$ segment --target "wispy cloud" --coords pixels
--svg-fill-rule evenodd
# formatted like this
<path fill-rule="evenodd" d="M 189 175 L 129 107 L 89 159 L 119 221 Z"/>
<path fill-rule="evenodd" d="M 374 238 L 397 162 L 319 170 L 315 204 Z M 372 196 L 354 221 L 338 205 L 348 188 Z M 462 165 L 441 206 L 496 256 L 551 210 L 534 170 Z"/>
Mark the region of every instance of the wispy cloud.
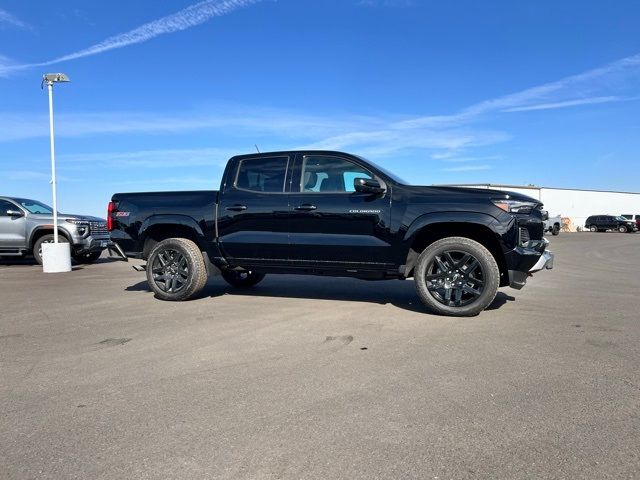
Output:
<path fill-rule="evenodd" d="M 22 182 L 35 181 L 39 182 L 44 181 L 48 182 L 51 178 L 51 173 L 31 170 L 9 170 L 4 172 L 3 173 L 3 178 L 10 181 L 17 181 Z M 64 175 L 57 175 L 56 180 L 63 182 L 77 181 Z"/>
<path fill-rule="evenodd" d="M 454 167 L 442 168 L 441 171 L 448 172 L 459 172 L 476 171 L 489 170 L 493 167 L 489 165 L 468 165 L 466 166 Z"/>
<path fill-rule="evenodd" d="M 211 147 L 210 148 L 188 149 L 157 149 L 122 152 L 106 152 L 59 155 L 59 159 L 69 168 L 76 166 L 94 168 L 98 167 L 127 168 L 175 168 L 204 166 L 209 167 L 223 167 L 229 158 L 238 153 L 234 150 Z"/>
<path fill-rule="evenodd" d="M 471 164 L 477 166 L 488 165 L 489 157 L 468 153 L 481 147 L 508 141 L 511 137 L 507 130 L 479 128 L 479 121 L 491 116 L 510 115 L 531 110 L 547 110 L 592 105 L 613 101 L 630 101 L 640 80 L 640 55 L 635 55 L 583 73 L 475 104 L 452 114 L 411 117 L 395 115 L 364 116 L 326 115 L 308 115 L 285 110 L 250 107 L 213 107 L 204 112 L 124 112 L 62 113 L 58 117 L 56 135 L 71 137 L 103 135 L 179 134 L 200 130 L 215 131 L 226 139 L 225 145 L 253 145 L 257 139 L 261 148 L 311 148 L 355 151 L 367 156 L 384 157 L 404 155 L 428 154 L 432 159 Z M 0 113 L 0 143 L 48 136 L 46 115 Z M 122 162 L 145 162 L 153 160 L 145 153 L 136 158 L 119 157 Z M 208 162 L 207 151 L 202 155 L 192 151 L 192 162 Z M 170 153 L 164 152 L 167 163 L 174 161 Z"/>
<path fill-rule="evenodd" d="M 200 130 L 218 130 L 222 132 L 228 132 L 236 137 L 277 134 L 281 137 L 294 140 L 322 138 L 363 126 L 370 128 L 384 124 L 381 120 L 370 117 L 354 116 L 344 116 L 337 120 L 332 117 L 315 116 L 275 109 L 231 107 L 211 108 L 208 113 L 196 112 L 173 113 L 169 112 L 96 112 L 62 113 L 56 116 L 56 135 L 63 137 L 77 137 L 114 134 L 122 135 L 139 134 L 177 134 Z M 14 141 L 48 136 L 48 117 L 44 114 L 23 114 L 0 112 L 0 142 Z"/>
<path fill-rule="evenodd" d="M 21 20 L 14 15 L 5 10 L 0 9 L 0 29 L 4 26 L 16 27 L 29 30 L 33 28 L 30 25 Z"/>
<path fill-rule="evenodd" d="M 441 159 L 446 162 L 453 163 L 470 163 L 483 161 L 498 160 L 504 158 L 500 155 L 491 155 L 489 156 L 473 156 L 469 157 L 449 156 Z"/>
<path fill-rule="evenodd" d="M 414 0 L 360 0 L 358 3 L 359 5 L 368 6 L 398 7 L 408 7 L 414 5 Z"/>
<path fill-rule="evenodd" d="M 84 49 L 43 62 L 23 64 L 4 65 L 0 62 L 0 77 L 4 71 L 5 76 L 12 72 L 28 69 L 34 67 L 45 66 L 89 56 L 147 41 L 159 36 L 188 29 L 202 24 L 216 17 L 226 15 L 240 8 L 255 4 L 261 0 L 205 0 L 188 7 L 178 12 L 147 23 L 128 32 L 112 36 L 101 42 Z"/>
<path fill-rule="evenodd" d="M 389 123 L 385 128 L 373 130 L 363 130 L 344 132 L 338 136 L 314 143 L 321 146 L 326 145 L 336 149 L 357 148 L 385 144 L 381 151 L 389 147 L 391 142 L 397 143 L 396 150 L 402 148 L 403 141 L 409 140 L 409 146 L 437 148 L 442 149 L 434 155 L 454 157 L 471 147 L 501 142 L 509 138 L 507 132 L 481 132 L 470 126 L 477 120 L 488 115 L 530 110 L 555 109 L 616 101 L 628 101 L 636 99 L 635 94 L 640 78 L 640 53 L 582 73 L 506 95 L 477 103 L 452 114 L 423 116 Z M 437 142 L 427 141 L 435 138 Z M 420 138 L 428 140 L 423 142 Z"/>
<path fill-rule="evenodd" d="M 505 112 L 520 112 L 527 111 L 544 110 L 586 105 L 603 103 L 616 102 L 627 100 L 616 96 L 606 96 L 602 97 L 597 97 L 580 99 L 538 104 L 518 107 L 514 107 L 503 110 Z"/>

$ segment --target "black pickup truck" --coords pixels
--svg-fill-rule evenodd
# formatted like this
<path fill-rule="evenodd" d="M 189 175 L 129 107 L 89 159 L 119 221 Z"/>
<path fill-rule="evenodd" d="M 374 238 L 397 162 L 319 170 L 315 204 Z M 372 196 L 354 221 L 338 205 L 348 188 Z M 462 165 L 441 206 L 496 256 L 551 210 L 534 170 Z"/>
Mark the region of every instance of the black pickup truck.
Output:
<path fill-rule="evenodd" d="M 231 286 L 250 287 L 261 281 L 266 274 L 304 274 L 354 277 L 369 280 L 414 278 L 419 299 L 433 312 L 463 317 L 478 314 L 492 302 L 500 286 L 523 287 L 531 273 L 553 267 L 553 255 L 545 250 L 548 243 L 543 236 L 542 203 L 526 196 L 494 190 L 433 186 L 413 186 L 359 156 L 333 151 L 289 151 L 235 156 L 228 161 L 219 191 L 199 191 L 115 194 L 108 206 L 108 227 L 111 237 L 123 256 L 145 259 L 148 283 L 159 299 L 179 301 L 194 297 L 203 289 L 209 275 L 220 274 Z"/>

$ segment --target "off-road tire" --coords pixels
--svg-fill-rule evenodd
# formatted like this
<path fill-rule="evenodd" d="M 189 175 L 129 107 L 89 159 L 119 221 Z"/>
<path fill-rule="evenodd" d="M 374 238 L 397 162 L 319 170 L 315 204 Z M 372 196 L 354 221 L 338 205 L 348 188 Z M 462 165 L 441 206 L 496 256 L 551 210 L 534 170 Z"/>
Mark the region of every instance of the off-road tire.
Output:
<path fill-rule="evenodd" d="M 157 298 L 168 301 L 182 301 L 190 299 L 199 294 L 206 284 L 208 277 L 203 255 L 199 248 L 193 241 L 183 238 L 170 238 L 160 242 L 154 246 L 147 260 L 146 274 L 149 286 Z M 160 261 L 160 255 L 164 260 L 168 252 L 174 252 L 185 259 L 187 273 L 184 277 L 184 282 L 180 289 L 172 292 L 161 288 L 162 282 L 155 277 L 161 277 L 165 274 L 156 268 L 167 260 Z"/>
<path fill-rule="evenodd" d="M 447 237 L 431 244 L 420 254 L 414 272 L 414 278 L 417 292 L 422 302 L 428 309 L 437 314 L 451 316 L 464 317 L 477 315 L 492 303 L 495 298 L 500 281 L 500 274 L 498 266 L 494 257 L 482 244 L 465 237 Z M 481 293 L 470 303 L 460 306 L 446 305 L 440 301 L 429 291 L 426 277 L 428 268 L 432 268 L 437 258 L 448 252 L 457 252 L 469 255 L 477 261 L 480 268 L 483 282 Z"/>
<path fill-rule="evenodd" d="M 54 239 L 54 234 L 48 234 L 41 237 L 34 243 L 33 250 L 33 256 L 35 260 L 38 264 L 42 265 L 42 251 L 41 251 L 43 243 L 53 243 Z M 68 239 L 64 235 L 60 234 L 58 236 L 58 243 L 69 243 Z"/>
<path fill-rule="evenodd" d="M 226 282 L 232 286 L 238 288 L 247 288 L 255 285 L 262 281 L 265 277 L 265 274 L 250 271 L 240 272 L 232 270 L 222 270 L 221 275 Z"/>
<path fill-rule="evenodd" d="M 100 258 L 102 251 L 95 251 L 91 252 L 82 254 L 72 254 L 72 257 L 75 262 L 81 264 L 92 264 Z"/>

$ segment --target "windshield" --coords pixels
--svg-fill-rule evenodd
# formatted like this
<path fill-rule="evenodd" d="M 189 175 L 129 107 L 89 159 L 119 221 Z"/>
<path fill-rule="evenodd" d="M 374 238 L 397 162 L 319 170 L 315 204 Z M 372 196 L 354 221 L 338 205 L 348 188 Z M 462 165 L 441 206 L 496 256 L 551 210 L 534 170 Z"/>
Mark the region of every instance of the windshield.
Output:
<path fill-rule="evenodd" d="M 360 159 L 368 163 L 383 173 L 394 181 L 400 184 L 409 185 L 409 183 L 388 170 L 365 158 L 358 156 Z"/>
<path fill-rule="evenodd" d="M 21 206 L 29 212 L 33 214 L 52 214 L 54 209 L 40 202 L 32 200 L 24 199 L 15 199 Z"/>
<path fill-rule="evenodd" d="M 619 216 L 615 218 L 619 221 L 629 221 L 629 219 L 621 216 Z"/>

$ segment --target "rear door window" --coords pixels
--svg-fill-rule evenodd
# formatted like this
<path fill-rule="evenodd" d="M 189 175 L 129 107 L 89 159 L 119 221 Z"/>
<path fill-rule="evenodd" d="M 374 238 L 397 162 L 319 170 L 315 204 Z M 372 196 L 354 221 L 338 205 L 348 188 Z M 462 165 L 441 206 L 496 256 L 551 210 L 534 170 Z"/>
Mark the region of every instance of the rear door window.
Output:
<path fill-rule="evenodd" d="M 286 175 L 288 166 L 288 157 L 272 157 L 249 159 L 245 159 L 240 161 L 234 186 L 239 189 L 257 192 L 272 193 L 281 193 L 284 191 Z"/>

